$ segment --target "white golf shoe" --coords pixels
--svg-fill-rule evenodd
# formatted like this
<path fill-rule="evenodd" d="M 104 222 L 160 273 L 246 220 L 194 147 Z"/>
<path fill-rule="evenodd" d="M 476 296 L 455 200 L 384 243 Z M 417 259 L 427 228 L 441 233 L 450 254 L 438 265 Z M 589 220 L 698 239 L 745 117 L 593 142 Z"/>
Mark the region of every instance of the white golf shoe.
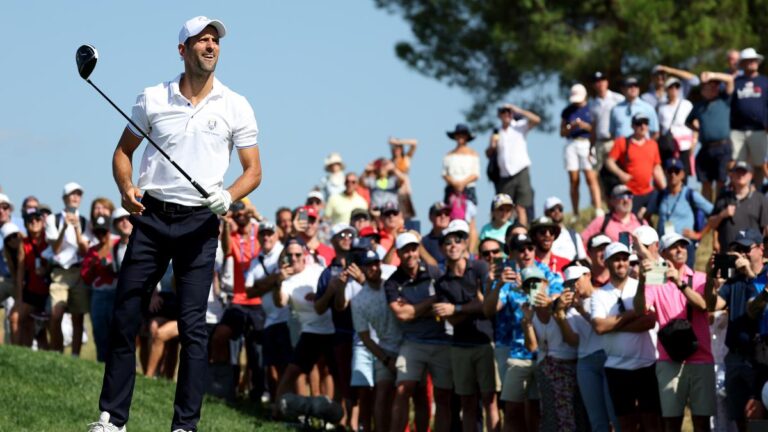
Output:
<path fill-rule="evenodd" d="M 107 412 L 102 412 L 99 417 L 99 421 L 88 425 L 89 427 L 88 432 L 127 432 L 126 426 L 118 427 L 109 422 L 110 418 L 110 414 Z"/>

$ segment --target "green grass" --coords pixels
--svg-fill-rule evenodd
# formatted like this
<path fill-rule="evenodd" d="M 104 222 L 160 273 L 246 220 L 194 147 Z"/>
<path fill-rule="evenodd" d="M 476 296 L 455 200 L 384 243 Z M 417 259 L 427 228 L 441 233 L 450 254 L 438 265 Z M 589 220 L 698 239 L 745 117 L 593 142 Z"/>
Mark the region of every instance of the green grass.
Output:
<path fill-rule="evenodd" d="M 2 387 L 0 394 L 0 431 L 86 431 L 88 423 L 95 421 L 98 417 L 98 398 L 102 381 L 103 365 L 93 362 L 49 352 L 34 352 L 28 349 L 1 345 L 0 350 L 0 372 Z M 162 380 L 152 380 L 138 375 L 136 382 L 128 430 L 132 432 L 169 430 L 172 417 L 175 383 Z M 228 405 L 221 400 L 205 397 L 199 429 L 203 431 L 287 431 L 291 429 L 279 423 L 264 421 L 260 408 L 250 403 L 240 402 L 234 405 Z"/>

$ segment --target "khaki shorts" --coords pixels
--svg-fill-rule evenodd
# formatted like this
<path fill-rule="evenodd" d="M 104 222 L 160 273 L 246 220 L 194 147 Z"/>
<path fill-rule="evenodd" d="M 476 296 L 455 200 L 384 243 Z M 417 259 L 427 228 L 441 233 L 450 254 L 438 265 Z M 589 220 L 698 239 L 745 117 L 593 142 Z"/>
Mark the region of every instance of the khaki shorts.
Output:
<path fill-rule="evenodd" d="M 526 399 L 531 400 L 539 400 L 538 386 L 534 376 L 535 366 L 533 360 L 507 359 L 507 369 L 502 387 L 501 398 L 502 401 L 516 402 L 524 402 Z"/>
<path fill-rule="evenodd" d="M 14 297 L 14 291 L 15 289 L 13 281 L 11 277 L 0 276 L 0 303 L 4 302 L 8 297 Z"/>
<path fill-rule="evenodd" d="M 460 396 L 469 396 L 477 394 L 478 388 L 481 394 L 498 392 L 500 389 L 500 381 L 495 362 L 494 349 L 492 344 L 472 347 L 451 347 L 451 365 L 453 377 L 454 391 Z"/>
<path fill-rule="evenodd" d="M 734 161 L 745 161 L 755 167 L 762 166 L 765 161 L 768 144 L 768 137 L 764 130 L 732 130 L 730 135 L 732 143 L 732 157 Z"/>
<path fill-rule="evenodd" d="M 384 363 L 377 358 L 374 363 L 374 380 L 376 384 L 377 384 L 383 381 L 395 382 L 396 376 Z M 388 357 L 397 359 L 398 355 L 399 354 L 388 351 L 384 351 Z"/>
<path fill-rule="evenodd" d="M 398 384 L 405 381 L 413 381 L 417 382 L 421 381 L 426 371 L 430 373 L 434 387 L 441 389 L 451 389 L 453 384 L 452 378 L 450 348 L 448 345 L 438 345 L 418 343 L 409 341 L 404 341 L 400 349 L 396 362 L 397 373 L 396 382 Z"/>
<path fill-rule="evenodd" d="M 54 268 L 51 273 L 50 295 L 52 307 L 62 303 L 66 305 L 68 312 L 74 314 L 84 314 L 89 312 L 90 306 L 90 293 L 88 288 L 82 281 L 80 274 L 80 266 L 67 269 L 58 267 Z"/>
<path fill-rule="evenodd" d="M 691 364 L 668 361 L 657 361 L 656 366 L 656 374 L 658 382 L 662 414 L 663 417 L 683 417 L 686 402 L 690 402 L 691 415 L 698 416 L 710 416 L 715 415 L 715 394 L 713 390 L 715 386 L 715 373 L 713 364 Z"/>

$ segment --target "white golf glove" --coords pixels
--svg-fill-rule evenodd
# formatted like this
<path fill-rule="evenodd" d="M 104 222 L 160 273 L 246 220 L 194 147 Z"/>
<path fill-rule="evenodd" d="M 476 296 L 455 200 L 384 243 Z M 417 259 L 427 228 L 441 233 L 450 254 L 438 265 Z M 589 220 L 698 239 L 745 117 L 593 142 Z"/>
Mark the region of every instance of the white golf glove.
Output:
<path fill-rule="evenodd" d="M 208 198 L 205 198 L 204 205 L 208 207 L 213 213 L 221 215 L 225 214 L 229 209 L 232 202 L 231 194 L 225 189 L 220 190 L 210 194 Z"/>

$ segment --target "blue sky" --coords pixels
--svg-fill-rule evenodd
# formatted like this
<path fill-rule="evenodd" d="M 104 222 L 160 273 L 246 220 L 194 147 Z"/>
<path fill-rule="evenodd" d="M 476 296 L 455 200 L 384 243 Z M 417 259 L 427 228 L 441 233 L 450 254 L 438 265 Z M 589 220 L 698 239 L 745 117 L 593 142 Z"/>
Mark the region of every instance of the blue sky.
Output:
<path fill-rule="evenodd" d="M 126 122 L 77 74 L 74 58 L 76 47 L 87 42 L 98 48 L 101 59 L 91 79 L 127 113 L 140 89 L 173 78 L 183 69 L 176 50 L 178 31 L 185 20 L 199 14 L 221 19 L 229 29 L 222 46 L 217 78 L 251 102 L 259 124 L 264 181 L 251 197 L 259 209 L 270 218 L 279 205 L 297 206 L 322 175 L 322 159 L 333 150 L 341 153 L 349 169 L 359 172 L 368 160 L 388 155 L 387 137 L 392 136 L 419 138 L 420 145 L 412 166 L 412 180 L 417 210 L 424 219 L 429 205 L 442 197 L 441 160 L 453 146 L 444 133 L 463 120 L 462 111 L 470 105 L 469 95 L 412 71 L 394 56 L 394 43 L 412 38 L 410 29 L 401 18 L 376 8 L 371 0 L 339 0 L 328 2 L 283 0 L 242 2 L 156 1 L 110 2 L 51 2 L 46 5 L 15 2 L 4 5 L 5 21 L 8 54 L 0 75 L 5 83 L 5 103 L 0 106 L 0 185 L 18 207 L 23 196 L 34 194 L 57 210 L 62 206 L 60 195 L 64 182 L 76 181 L 84 186 L 86 204 L 99 195 L 117 200 L 118 194 L 111 176 L 111 154 Z M 567 179 L 562 167 L 562 138 L 534 132 L 528 137 L 538 214 L 545 197 L 556 194 L 567 201 Z M 494 190 L 483 178 L 478 183 L 481 210 L 487 209 Z M 480 135 L 471 145 L 481 153 L 487 145 L 489 135 Z M 227 183 L 239 174 L 239 163 L 233 155 Z M 588 194 L 582 192 L 582 206 L 588 206 Z M 486 222 L 489 216 L 482 210 L 478 222 Z M 557 112 L 566 104 L 564 100 L 551 108 Z"/>

